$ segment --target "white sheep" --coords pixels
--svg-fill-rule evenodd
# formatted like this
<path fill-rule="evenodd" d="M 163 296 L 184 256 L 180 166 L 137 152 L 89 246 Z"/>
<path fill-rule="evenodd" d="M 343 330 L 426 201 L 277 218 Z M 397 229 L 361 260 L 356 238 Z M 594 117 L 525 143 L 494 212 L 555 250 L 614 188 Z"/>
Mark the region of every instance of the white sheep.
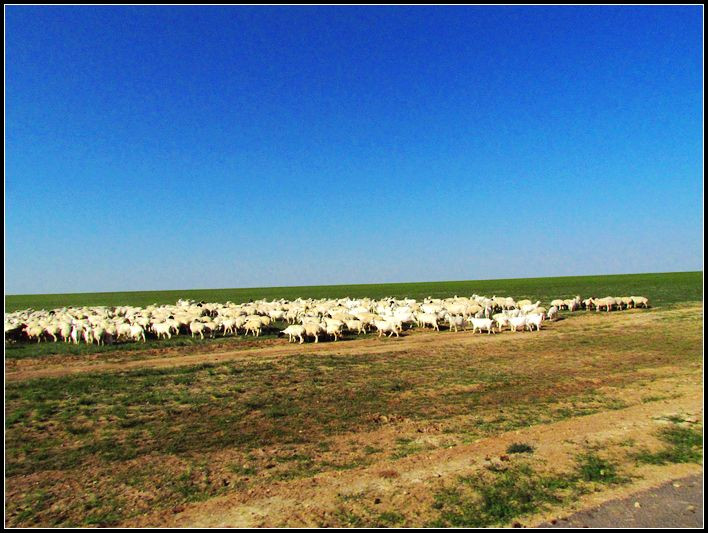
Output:
<path fill-rule="evenodd" d="M 305 335 L 309 337 L 315 337 L 315 343 L 318 343 L 319 336 L 322 332 L 322 326 L 317 322 L 307 321 L 302 324 L 305 330 Z"/>
<path fill-rule="evenodd" d="M 493 325 L 494 321 L 488 318 L 471 318 L 470 322 L 473 327 L 473 334 L 478 330 L 482 333 L 482 330 L 486 330 L 488 334 L 494 333 L 493 329 Z"/>
<path fill-rule="evenodd" d="M 501 332 L 505 326 L 509 325 L 509 321 L 510 317 L 503 313 L 498 313 L 492 316 L 493 320 L 496 322 L 498 331 Z"/>
<path fill-rule="evenodd" d="M 528 314 L 533 312 L 539 307 L 540 303 L 540 301 L 535 302 L 537 303 L 531 304 L 531 303 L 523 305 L 520 309 L 523 314 Z"/>
<path fill-rule="evenodd" d="M 436 331 L 439 331 L 439 327 L 437 321 L 438 319 L 436 314 L 426 313 L 418 313 L 415 318 L 420 326 L 424 327 L 428 325 L 432 326 Z"/>
<path fill-rule="evenodd" d="M 639 307 L 641 304 L 644 308 L 648 308 L 649 302 L 648 298 L 639 296 L 630 296 L 631 299 L 635 308 Z"/>
<path fill-rule="evenodd" d="M 383 333 L 389 332 L 389 337 L 393 336 L 394 333 L 398 337 L 400 336 L 397 325 L 394 321 L 388 320 L 375 320 L 374 323 L 375 326 L 379 332 L 379 337 L 381 337 Z"/>
<path fill-rule="evenodd" d="M 41 340 L 41 336 L 44 331 L 44 327 L 37 325 L 29 325 L 24 330 L 29 339 L 31 340 L 36 337 L 38 344 Z"/>
<path fill-rule="evenodd" d="M 604 308 L 609 312 L 611 311 L 612 307 L 616 305 L 616 300 L 611 297 L 607 297 L 594 300 L 595 307 L 597 312 Z"/>
<path fill-rule="evenodd" d="M 335 343 L 341 335 L 344 324 L 343 322 L 336 320 L 328 320 L 330 321 L 325 321 L 323 326 L 326 334 L 334 336 Z"/>
<path fill-rule="evenodd" d="M 189 329 L 191 333 L 191 336 L 194 338 L 196 334 L 200 335 L 201 339 L 204 339 L 204 334 L 203 334 L 205 327 L 204 323 L 195 321 L 189 324 Z"/>
<path fill-rule="evenodd" d="M 526 315 L 521 315 L 523 316 L 512 317 L 509 319 L 509 323 L 511 331 L 516 332 L 520 328 L 523 330 L 526 326 Z"/>
<path fill-rule="evenodd" d="M 285 328 L 282 332 L 283 334 L 287 334 L 289 338 L 289 342 L 294 342 L 296 337 L 300 339 L 300 344 L 303 344 L 304 342 L 305 327 L 300 325 L 292 324 Z"/>
<path fill-rule="evenodd" d="M 358 335 L 365 332 L 365 327 L 362 321 L 355 319 L 350 320 L 346 320 L 345 323 L 347 329 L 352 332 L 356 331 Z"/>
<path fill-rule="evenodd" d="M 540 331 L 543 318 L 544 314 L 534 313 L 526 316 L 526 324 L 530 331 L 533 331 L 533 327 L 535 326 L 537 331 Z"/>
<path fill-rule="evenodd" d="M 130 326 L 130 336 L 134 341 L 138 341 L 141 337 L 144 344 L 146 341 L 145 334 L 144 330 L 142 326 L 138 324 L 133 324 L 135 325 Z"/>
<path fill-rule="evenodd" d="M 245 331 L 246 329 L 246 334 L 252 333 L 254 337 L 260 336 L 263 325 L 262 321 L 257 319 L 252 319 L 247 321 L 244 325 Z"/>
<path fill-rule="evenodd" d="M 445 319 L 448 323 L 450 330 L 457 332 L 460 327 L 464 330 L 465 322 L 465 318 L 462 316 L 456 316 L 448 314 L 445 317 Z"/>
<path fill-rule="evenodd" d="M 157 323 L 152 325 L 152 329 L 159 339 L 164 336 L 171 340 L 171 332 L 171 328 L 169 324 L 165 323 Z"/>

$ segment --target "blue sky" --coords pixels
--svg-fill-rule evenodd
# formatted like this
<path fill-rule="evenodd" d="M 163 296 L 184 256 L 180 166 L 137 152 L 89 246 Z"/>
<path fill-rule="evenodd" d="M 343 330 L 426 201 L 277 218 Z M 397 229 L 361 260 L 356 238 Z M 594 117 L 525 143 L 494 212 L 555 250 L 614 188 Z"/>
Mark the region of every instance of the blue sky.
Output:
<path fill-rule="evenodd" d="M 442 280 L 693 270 L 702 270 L 702 7 L 23 7 L 5 8 L 6 79 L 5 94 L 5 281 L 8 294 Z"/>

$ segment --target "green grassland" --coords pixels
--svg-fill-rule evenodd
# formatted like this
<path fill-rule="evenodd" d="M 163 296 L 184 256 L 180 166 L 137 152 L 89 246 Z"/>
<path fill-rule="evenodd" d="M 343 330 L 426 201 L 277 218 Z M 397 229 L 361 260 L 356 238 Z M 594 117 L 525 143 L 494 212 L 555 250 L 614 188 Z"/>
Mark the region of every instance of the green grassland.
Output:
<path fill-rule="evenodd" d="M 146 306 L 152 304 L 174 304 L 180 297 L 199 301 L 240 303 L 258 299 L 339 298 L 348 296 L 354 298 L 409 297 L 419 299 L 430 297 L 468 296 L 472 294 L 506 296 L 517 298 L 539 299 L 546 303 L 554 298 L 602 296 L 639 295 L 648 297 L 653 305 L 667 305 L 689 301 L 701 301 L 703 272 L 688 272 L 611 275 L 458 281 L 348 285 L 186 290 L 28 295 L 5 295 L 5 312 L 28 308 L 39 309 L 49 309 L 67 306 L 110 306 L 125 305 Z"/>

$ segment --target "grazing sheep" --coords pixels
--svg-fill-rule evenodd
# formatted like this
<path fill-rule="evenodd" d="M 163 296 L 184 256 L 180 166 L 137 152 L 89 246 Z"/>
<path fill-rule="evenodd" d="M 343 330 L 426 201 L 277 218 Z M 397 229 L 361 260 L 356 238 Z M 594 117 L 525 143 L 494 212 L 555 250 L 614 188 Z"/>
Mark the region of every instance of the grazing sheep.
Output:
<path fill-rule="evenodd" d="M 618 305 L 618 309 L 628 309 L 632 307 L 633 305 L 633 301 L 631 297 L 616 297 L 615 300 L 616 300 Z"/>
<path fill-rule="evenodd" d="M 193 339 L 198 334 L 203 340 L 207 332 L 210 336 L 239 334 L 241 329 L 258 337 L 264 328 L 273 327 L 274 321 L 287 321 L 288 326 L 297 326 L 283 331 L 293 343 L 298 337 L 303 344 L 307 335 L 318 341 L 321 334 L 332 335 L 336 342 L 346 330 L 360 334 L 374 328 L 382 335 L 399 336 L 405 327 L 432 328 L 439 332 L 441 322 L 457 333 L 470 322 L 474 334 L 485 331 L 489 334 L 503 331 L 507 325 L 515 332 L 519 327 L 540 330 L 547 310 L 536 302 L 494 296 L 490 298 L 474 294 L 470 297 L 426 298 L 420 302 L 409 298 L 356 299 L 346 298 L 335 299 L 259 300 L 241 304 L 196 302 L 180 299 L 176 305 L 149 305 L 143 308 L 134 306 L 64 308 L 47 311 L 30 309 L 5 314 L 6 342 L 28 340 L 32 342 L 55 341 L 97 343 L 132 340 L 146 342 L 145 336 L 148 331 L 159 339 L 189 331 Z M 582 300 L 577 295 L 574 299 L 552 300 L 547 319 L 556 320 L 562 307 L 573 311 L 581 308 L 607 311 L 649 306 L 648 299 L 641 296 L 593 298 Z"/>
<path fill-rule="evenodd" d="M 615 299 L 611 297 L 607 297 L 603 298 L 594 300 L 595 307 L 597 312 L 601 311 L 601 309 L 605 308 L 607 312 L 610 312 L 613 307 L 617 303 Z"/>
<path fill-rule="evenodd" d="M 26 327 L 24 331 L 27 336 L 30 340 L 37 338 L 38 344 L 41 340 L 41 336 L 45 329 L 41 326 L 36 325 L 32 325 Z"/>
<path fill-rule="evenodd" d="M 629 297 L 631 298 L 634 307 L 637 308 L 641 305 L 645 308 L 648 308 L 649 302 L 648 298 L 639 296 L 633 296 Z"/>
<path fill-rule="evenodd" d="M 478 330 L 482 333 L 482 330 L 486 330 L 488 334 L 494 333 L 493 329 L 493 325 L 494 321 L 488 318 L 471 318 L 470 322 L 473 327 L 473 335 Z"/>
<path fill-rule="evenodd" d="M 322 332 L 322 328 L 320 324 L 316 322 L 307 321 L 303 325 L 305 331 L 305 335 L 309 337 L 315 337 L 315 343 L 318 343 L 319 336 Z"/>
<path fill-rule="evenodd" d="M 374 323 L 375 326 L 379 332 L 379 336 L 380 338 L 384 332 L 390 332 L 388 336 L 390 337 L 394 334 L 399 338 L 399 334 L 397 325 L 395 322 L 388 320 L 375 320 Z"/>
<path fill-rule="evenodd" d="M 509 322 L 510 328 L 512 332 L 516 332 L 520 327 L 523 331 L 526 326 L 526 316 L 519 316 L 515 317 L 510 317 Z"/>
<path fill-rule="evenodd" d="M 50 324 L 44 328 L 44 333 L 53 337 L 53 342 L 57 342 L 58 338 L 57 336 L 59 333 L 60 328 L 58 324 Z"/>
<path fill-rule="evenodd" d="M 79 344 L 79 339 L 81 335 L 81 327 L 78 325 L 74 325 L 72 328 L 70 335 L 73 344 Z"/>
<path fill-rule="evenodd" d="M 421 327 L 424 327 L 428 325 L 432 326 L 436 331 L 439 331 L 439 327 L 437 321 L 438 319 L 436 314 L 426 313 L 418 313 L 416 316 L 416 320 Z"/>
<path fill-rule="evenodd" d="M 509 319 L 510 317 L 503 313 L 499 313 L 492 316 L 493 319 L 497 325 L 497 328 L 500 333 L 506 325 L 510 324 L 509 323 Z"/>
<path fill-rule="evenodd" d="M 205 327 L 204 323 L 195 321 L 189 324 L 189 329 L 191 333 L 191 336 L 194 338 L 196 334 L 200 335 L 201 339 L 204 339 L 204 334 L 203 334 Z"/>
<path fill-rule="evenodd" d="M 157 335 L 158 339 L 164 336 L 171 340 L 171 328 L 169 324 L 165 323 L 157 323 L 152 325 L 152 331 Z"/>
<path fill-rule="evenodd" d="M 246 334 L 252 333 L 254 337 L 260 336 L 263 325 L 262 321 L 257 319 L 253 319 L 248 321 L 244 324 L 245 331 L 246 329 Z"/>
<path fill-rule="evenodd" d="M 350 320 L 345 320 L 346 329 L 352 332 L 356 331 L 358 335 L 366 331 L 364 325 L 364 324 L 361 320 L 354 319 Z"/>
<path fill-rule="evenodd" d="M 458 327 L 461 327 L 464 332 L 465 320 L 463 316 L 455 316 L 448 314 L 445 317 L 445 319 L 448 323 L 449 329 L 458 332 Z"/>
<path fill-rule="evenodd" d="M 236 323 L 236 319 L 234 318 L 230 318 L 223 320 L 221 323 L 221 327 L 223 330 L 225 336 L 228 333 L 233 334 Z"/>
<path fill-rule="evenodd" d="M 543 320 L 543 314 L 536 313 L 530 314 L 526 316 L 526 324 L 530 331 L 533 331 L 533 327 L 535 326 L 537 331 L 540 331 L 541 327 L 541 324 Z"/>
<path fill-rule="evenodd" d="M 344 324 L 340 321 L 336 320 L 331 320 L 329 321 L 325 321 L 324 326 L 325 334 L 333 336 L 335 343 L 341 335 Z"/>
<path fill-rule="evenodd" d="M 119 339 L 122 338 L 129 338 L 130 336 L 130 328 L 131 328 L 130 324 L 124 323 L 117 325 L 117 336 Z M 72 340 L 74 336 L 74 330 L 72 330 Z"/>
<path fill-rule="evenodd" d="M 289 338 L 289 342 L 294 342 L 296 337 L 300 339 L 300 344 L 303 344 L 304 342 L 305 327 L 300 325 L 293 324 L 285 328 L 282 332 L 283 334 L 287 334 Z"/>
<path fill-rule="evenodd" d="M 528 314 L 533 312 L 539 307 L 540 303 L 540 301 L 535 302 L 537 303 L 531 304 L 527 304 L 523 305 L 520 309 L 523 314 Z"/>
<path fill-rule="evenodd" d="M 138 324 L 130 326 L 130 336 L 134 341 L 138 341 L 141 337 L 144 344 L 146 342 L 145 333 L 143 327 Z"/>
<path fill-rule="evenodd" d="M 92 330 L 92 337 L 96 342 L 99 347 L 102 343 L 103 345 L 103 339 L 105 332 L 105 328 L 101 325 L 96 325 Z"/>
<path fill-rule="evenodd" d="M 374 327 L 374 320 L 380 320 L 381 318 L 376 314 L 368 312 L 362 312 L 364 313 L 359 313 L 355 315 L 357 319 L 361 321 L 364 327 L 364 331 L 367 331 L 366 328 L 368 326 Z"/>

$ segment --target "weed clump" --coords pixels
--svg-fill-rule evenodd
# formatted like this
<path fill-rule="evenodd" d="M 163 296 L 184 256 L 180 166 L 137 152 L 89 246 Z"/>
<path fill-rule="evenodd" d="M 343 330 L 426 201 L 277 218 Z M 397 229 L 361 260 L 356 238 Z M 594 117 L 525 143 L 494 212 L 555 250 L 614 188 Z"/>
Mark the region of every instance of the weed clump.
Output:
<path fill-rule="evenodd" d="M 662 429 L 659 433 L 658 437 L 668 445 L 663 449 L 653 453 L 643 450 L 633 455 L 635 459 L 638 463 L 661 465 L 672 463 L 700 463 L 702 459 L 702 447 L 703 441 L 702 434 L 699 429 L 672 426 L 667 428 Z"/>
<path fill-rule="evenodd" d="M 586 453 L 578 457 L 578 472 L 579 476 L 583 481 L 607 484 L 614 484 L 626 482 L 627 478 L 619 475 L 615 465 L 593 453 Z"/>
<path fill-rule="evenodd" d="M 615 465 L 593 453 L 578 455 L 576 468 L 568 473 L 550 474 L 536 472 L 529 464 L 516 464 L 505 470 L 490 472 L 483 472 L 468 476 L 460 477 L 458 486 L 444 488 L 437 493 L 432 507 L 440 512 L 439 517 L 428 525 L 432 527 L 487 527 L 507 524 L 518 517 L 536 512 L 545 508 L 549 505 L 565 503 L 573 500 L 588 490 L 588 484 L 594 483 L 613 484 L 626 482 L 628 478 L 620 476 Z"/>
<path fill-rule="evenodd" d="M 534 447 L 525 443 L 513 443 L 508 446 L 506 452 L 509 454 L 532 453 L 534 452 Z"/>

